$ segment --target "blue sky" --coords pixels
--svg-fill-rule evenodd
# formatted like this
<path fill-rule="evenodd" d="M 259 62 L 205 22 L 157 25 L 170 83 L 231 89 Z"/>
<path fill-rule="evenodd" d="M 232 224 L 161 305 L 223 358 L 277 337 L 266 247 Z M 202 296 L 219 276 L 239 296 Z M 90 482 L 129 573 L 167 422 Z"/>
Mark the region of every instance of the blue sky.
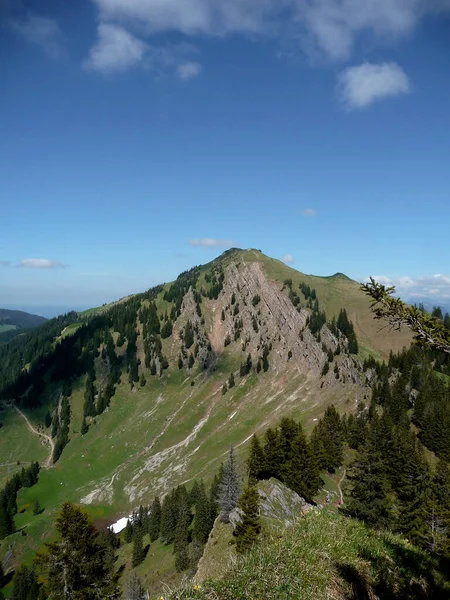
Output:
<path fill-rule="evenodd" d="M 359 280 L 373 274 L 396 283 L 404 296 L 428 296 L 444 302 L 450 297 L 449 234 L 450 212 L 450 0 L 233 0 L 36 0 L 32 1 L 0 0 L 0 61 L 2 126 L 0 140 L 0 306 L 87 306 L 102 303 L 174 278 L 181 270 L 210 260 L 229 246 L 256 247 L 302 271 L 322 275 L 341 271 Z"/>

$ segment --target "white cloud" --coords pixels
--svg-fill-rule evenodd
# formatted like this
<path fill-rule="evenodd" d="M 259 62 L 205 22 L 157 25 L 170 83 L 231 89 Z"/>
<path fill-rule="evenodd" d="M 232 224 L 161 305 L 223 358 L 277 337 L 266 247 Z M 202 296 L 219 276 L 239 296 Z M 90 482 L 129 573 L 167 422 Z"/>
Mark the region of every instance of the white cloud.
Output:
<path fill-rule="evenodd" d="M 450 0 L 251 0 L 93 0 L 99 9 L 101 18 L 123 22 L 151 33 L 167 31 L 177 31 L 187 35 L 223 36 L 227 34 L 241 34 L 253 37 L 268 36 L 299 41 L 305 52 L 313 56 L 323 56 L 337 60 L 347 60 L 351 56 L 355 43 L 363 33 L 383 41 L 391 39 L 395 40 L 410 33 L 421 19 L 428 13 L 450 9 Z"/>
<path fill-rule="evenodd" d="M 88 69 L 108 73 L 125 70 L 142 62 L 145 56 L 148 46 L 145 42 L 139 39 L 120 26 L 108 23 L 100 23 L 98 27 L 98 37 L 97 41 L 90 51 L 89 56 L 83 65 Z"/>
<path fill-rule="evenodd" d="M 139 67 L 159 73 L 171 72 L 184 81 L 192 79 L 199 75 L 202 67 L 198 62 L 187 60 L 191 55 L 198 53 L 196 48 L 190 44 L 169 45 L 157 47 L 150 44 L 131 33 L 121 25 L 103 22 L 98 25 L 96 42 L 90 50 L 88 58 L 84 62 L 84 66 L 87 70 L 96 71 L 106 74 L 111 74 L 135 67 Z"/>
<path fill-rule="evenodd" d="M 294 259 L 292 255 L 288 253 L 284 255 L 281 260 L 283 260 L 281 261 L 287 264 L 290 264 L 294 262 Z"/>
<path fill-rule="evenodd" d="M 61 262 L 53 260 L 45 259 L 28 258 L 21 260 L 17 266 L 21 268 L 42 269 L 47 269 L 62 268 L 65 266 Z"/>
<path fill-rule="evenodd" d="M 28 13 L 25 17 L 11 21 L 11 27 L 28 41 L 41 47 L 46 53 L 55 58 L 59 56 L 63 53 L 62 38 L 62 33 L 57 22 L 53 19 L 37 15 L 33 13 Z"/>
<path fill-rule="evenodd" d="M 196 239 L 190 239 L 189 244 L 193 247 L 203 247 L 208 248 L 225 247 L 229 248 L 235 245 L 233 241 L 224 239 L 204 238 L 200 238 Z"/>
<path fill-rule="evenodd" d="M 200 64 L 196 62 L 187 62 L 178 66 L 177 71 L 178 76 L 181 80 L 186 81 L 190 80 L 198 76 L 201 72 L 202 68 Z"/>
<path fill-rule="evenodd" d="M 304 216 L 308 217 L 312 217 L 316 216 L 317 212 L 316 209 L 312 208 L 305 208 L 301 210 L 301 214 Z"/>
<path fill-rule="evenodd" d="M 436 301 L 442 300 L 446 301 L 450 300 L 450 274 L 435 274 L 416 277 L 405 276 L 391 277 L 383 275 L 374 275 L 373 278 L 378 282 L 384 285 L 391 286 L 395 286 L 397 294 L 411 301 L 415 298 L 419 299 L 424 298 L 436 299 Z M 369 282 L 369 276 L 364 281 Z"/>
<path fill-rule="evenodd" d="M 340 99 L 348 108 L 359 109 L 365 108 L 377 101 L 387 98 L 409 93 L 411 89 L 410 83 L 407 75 L 398 64 L 392 62 L 379 64 L 364 63 L 358 66 L 346 68 L 338 77 L 338 84 L 337 88 Z"/>

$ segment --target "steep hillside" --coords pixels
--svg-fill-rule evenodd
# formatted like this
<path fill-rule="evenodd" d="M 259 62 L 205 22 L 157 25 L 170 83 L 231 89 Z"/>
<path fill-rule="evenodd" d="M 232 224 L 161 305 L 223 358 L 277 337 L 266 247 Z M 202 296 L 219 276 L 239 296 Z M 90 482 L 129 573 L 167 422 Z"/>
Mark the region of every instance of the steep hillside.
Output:
<path fill-rule="evenodd" d="M 185 272 L 175 281 L 85 315 L 73 313 L 48 322 L 35 333 L 13 340 L 0 353 L 0 397 L 5 405 L 0 417 L 5 426 L 0 431 L 0 452 L 9 459 L 0 467 L 3 478 L 14 470 L 13 461 L 35 461 L 35 445 L 39 447 L 39 460 L 51 450 L 43 434 L 54 434 L 56 464 L 41 471 L 37 485 L 19 491 L 16 528 L 23 528 L 27 535 L 14 534 L 3 541 L 0 558 L 13 542 L 14 560 L 29 559 L 51 532 L 55 514 L 64 500 L 86 505 L 94 517 L 110 522 L 178 485 L 200 477 L 210 481 L 232 443 L 241 457 L 251 436 L 288 415 L 300 420 L 308 430 L 331 402 L 342 412 L 352 411 L 360 400 L 368 400 L 371 392 L 361 361 L 369 352 L 382 357 L 406 344 L 410 337 L 387 332 L 378 334 L 371 316 L 368 302 L 356 283 L 341 275 L 325 278 L 306 276 L 254 250 L 231 250 L 207 265 Z M 349 354 L 349 341 L 332 321 L 345 307 L 360 345 L 360 356 Z M 14 418 L 29 443 L 29 450 L 16 457 L 11 455 L 9 422 Z M 15 404 L 36 428 L 34 432 L 12 411 Z M 33 516 L 31 506 L 37 498 L 44 511 Z M 315 290 L 313 296 L 305 297 L 301 284 Z"/>

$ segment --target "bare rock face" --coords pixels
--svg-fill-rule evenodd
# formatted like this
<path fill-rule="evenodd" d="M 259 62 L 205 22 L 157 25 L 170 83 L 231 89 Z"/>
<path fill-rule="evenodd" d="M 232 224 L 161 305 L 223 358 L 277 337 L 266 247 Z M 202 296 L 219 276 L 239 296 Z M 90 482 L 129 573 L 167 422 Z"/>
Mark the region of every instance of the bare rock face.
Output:
<path fill-rule="evenodd" d="M 271 372 L 284 373 L 288 363 L 300 373 L 319 380 L 329 351 L 335 354 L 339 346 L 342 351 L 330 366 L 329 372 L 321 381 L 321 387 L 333 387 L 340 382 L 365 386 L 368 380 L 361 374 L 361 365 L 352 357 L 345 353 L 348 342 L 344 336 L 336 337 L 325 324 L 321 329 L 320 337 L 313 335 L 308 326 L 311 311 L 300 305 L 295 307 L 284 284 L 269 279 L 261 262 L 231 261 L 225 268 L 223 288 L 216 300 L 203 299 L 202 304 L 209 315 L 207 324 L 199 310 L 193 290 L 188 291 L 183 300 L 181 321 L 185 324 L 188 319 L 194 327 L 196 343 L 198 350 L 197 360 L 207 369 L 213 364 L 215 359 L 227 346 L 242 354 L 243 360 L 250 353 L 254 366 L 267 352 Z M 186 365 L 188 355 L 180 345 Z M 177 322 L 176 329 L 180 329 L 183 325 Z"/>
<path fill-rule="evenodd" d="M 313 507 L 295 492 L 276 479 L 272 478 L 270 480 L 258 482 L 258 491 L 260 498 L 260 509 L 261 515 L 271 519 L 275 519 L 283 523 L 287 526 L 290 524 L 303 513 L 308 511 Z"/>

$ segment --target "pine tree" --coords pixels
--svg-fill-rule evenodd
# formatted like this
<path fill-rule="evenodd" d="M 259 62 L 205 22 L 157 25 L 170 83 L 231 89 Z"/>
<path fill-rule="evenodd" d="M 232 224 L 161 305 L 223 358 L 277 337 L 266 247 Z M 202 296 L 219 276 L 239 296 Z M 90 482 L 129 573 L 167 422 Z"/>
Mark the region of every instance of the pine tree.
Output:
<path fill-rule="evenodd" d="M 131 519 L 128 519 L 126 525 L 124 533 L 124 539 L 125 543 L 129 543 L 132 541 L 133 537 L 133 526 L 130 520 Z"/>
<path fill-rule="evenodd" d="M 389 497 L 389 489 L 382 457 L 378 451 L 376 441 L 368 440 L 365 446 L 361 447 L 350 471 L 347 476 L 350 486 L 347 494 L 346 506 L 342 511 L 348 515 L 364 521 L 370 525 L 382 528 L 388 526 L 391 520 L 391 505 Z"/>
<path fill-rule="evenodd" d="M 59 541 L 46 544 L 46 552 L 38 555 L 36 562 L 44 569 L 49 595 L 52 599 L 81 598 L 89 599 L 102 598 L 117 598 L 117 582 L 113 572 L 113 563 L 109 558 L 108 549 L 100 539 L 98 532 L 90 522 L 86 513 L 82 510 L 69 503 L 64 503 L 56 521 L 56 528 L 59 535 Z"/>
<path fill-rule="evenodd" d="M 432 484 L 432 504 L 430 508 L 428 521 L 431 534 L 430 550 L 435 553 L 442 554 L 450 559 L 450 465 L 443 460 L 439 460 L 437 464 L 435 473 Z"/>
<path fill-rule="evenodd" d="M 248 461 L 247 462 L 248 474 L 249 478 L 257 480 L 261 478 L 264 473 L 265 464 L 265 460 L 264 451 L 262 447 L 259 439 L 256 434 L 252 436 L 250 444 Z"/>
<path fill-rule="evenodd" d="M 213 524 L 211 520 L 211 510 L 210 505 L 203 482 L 202 480 L 199 486 L 195 502 L 195 516 L 193 526 L 193 537 L 198 540 L 201 545 L 205 544 L 209 536 Z"/>
<path fill-rule="evenodd" d="M 242 519 L 236 526 L 233 534 L 236 538 L 236 551 L 241 554 L 249 550 L 255 543 L 261 530 L 259 511 L 259 495 L 256 486 L 249 483 L 244 490 L 240 500 L 239 505 L 243 512 Z"/>
<path fill-rule="evenodd" d="M 319 476 L 316 468 L 316 464 L 313 460 L 304 433 L 299 427 L 296 434 L 291 443 L 289 450 L 282 467 L 282 478 L 285 484 L 305 499 L 310 500 L 317 491 L 319 484 Z"/>
<path fill-rule="evenodd" d="M 150 536 L 150 541 L 153 542 L 159 538 L 161 530 L 161 505 L 159 497 L 155 497 L 151 507 L 150 516 L 149 521 L 148 532 Z"/>
<path fill-rule="evenodd" d="M 264 454 L 264 478 L 274 477 L 280 479 L 281 477 L 281 470 L 283 461 L 283 457 L 279 441 L 279 436 L 277 430 L 269 428 L 265 431 L 263 444 Z"/>
<path fill-rule="evenodd" d="M 14 585 L 11 597 L 11 600 L 33 600 L 38 598 L 39 594 L 39 586 L 36 574 L 33 568 L 23 565 L 18 570 L 14 578 Z"/>
<path fill-rule="evenodd" d="M 125 600 L 146 600 L 148 597 L 146 592 L 142 586 L 140 578 L 139 578 L 134 570 L 131 575 L 122 598 Z"/>
<path fill-rule="evenodd" d="M 230 513 L 237 506 L 241 490 L 236 468 L 234 452 L 234 448 L 230 447 L 226 463 L 224 464 L 223 477 L 219 487 L 219 496 L 220 518 L 223 523 L 228 523 Z"/>
<path fill-rule="evenodd" d="M 34 503 L 33 504 L 33 515 L 39 515 L 41 511 L 41 508 L 38 499 L 35 499 Z"/>
<path fill-rule="evenodd" d="M 209 500 L 211 516 L 211 523 L 213 524 L 218 515 L 220 510 L 218 501 L 220 484 L 223 479 L 224 466 L 221 462 L 218 473 L 214 474 L 214 477 L 210 487 L 209 496 Z"/>
<path fill-rule="evenodd" d="M 174 541 L 176 525 L 177 525 L 177 508 L 175 490 L 165 496 L 162 506 L 161 521 L 161 539 L 164 544 L 169 544 Z"/>
<path fill-rule="evenodd" d="M 190 563 L 188 550 L 189 534 L 189 529 L 191 517 L 188 495 L 185 492 L 185 487 L 179 490 L 177 501 L 177 521 L 174 538 L 175 567 L 178 572 L 182 572 L 188 568 Z"/>
<path fill-rule="evenodd" d="M 13 518 L 6 504 L 4 504 L 0 499 L 0 540 L 2 540 L 6 537 L 14 532 L 14 523 Z"/>
<path fill-rule="evenodd" d="M 84 416 L 82 422 L 82 423 L 80 431 L 81 435 L 85 435 L 87 432 L 89 428 L 86 422 L 86 420 Z"/>
<path fill-rule="evenodd" d="M 142 563 L 145 557 L 143 545 L 143 532 L 141 526 L 136 526 L 134 529 L 133 541 L 132 560 L 132 567 L 134 568 L 138 566 L 138 565 Z"/>

